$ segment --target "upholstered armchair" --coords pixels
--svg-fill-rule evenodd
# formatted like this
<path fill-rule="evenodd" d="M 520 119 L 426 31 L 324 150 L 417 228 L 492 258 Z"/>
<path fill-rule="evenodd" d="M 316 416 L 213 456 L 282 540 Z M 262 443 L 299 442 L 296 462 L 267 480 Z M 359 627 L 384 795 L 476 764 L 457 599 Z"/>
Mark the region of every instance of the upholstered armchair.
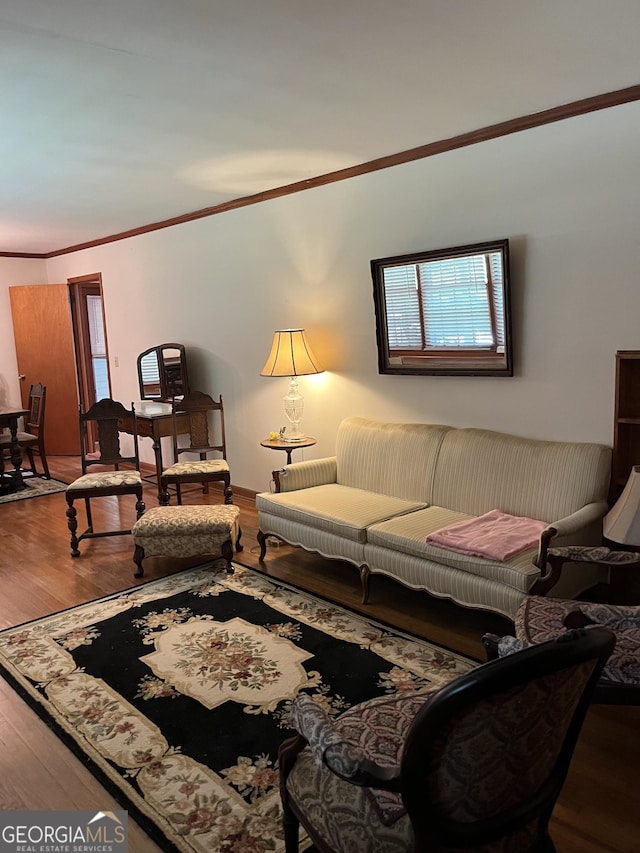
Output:
<path fill-rule="evenodd" d="M 500 853 L 556 850 L 548 832 L 548 821 L 561 790 L 595 684 L 615 644 L 614 634 L 604 628 L 578 631 L 485 664 L 432 693 L 375 699 L 358 705 L 333 720 L 309 697 L 301 694 L 293 703 L 291 722 L 299 734 L 283 743 L 279 752 L 286 852 L 297 851 L 300 823 L 320 853 L 407 853 L 411 851 L 456 851 L 462 853 Z"/>
<path fill-rule="evenodd" d="M 520 605 L 515 618 L 515 635 L 502 637 L 489 634 L 483 637 L 488 659 L 504 656 L 518 650 L 559 637 L 573 629 L 597 625 L 612 631 L 616 638 L 616 646 L 605 667 L 594 692 L 593 701 L 608 704 L 640 705 L 640 605 L 621 605 L 537 596 L 530 596 Z"/>

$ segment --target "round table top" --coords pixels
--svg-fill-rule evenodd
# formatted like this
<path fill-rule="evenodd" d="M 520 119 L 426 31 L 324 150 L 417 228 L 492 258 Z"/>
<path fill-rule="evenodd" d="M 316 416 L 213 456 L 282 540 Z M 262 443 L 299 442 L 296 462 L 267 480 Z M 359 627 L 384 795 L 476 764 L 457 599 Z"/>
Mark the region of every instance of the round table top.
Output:
<path fill-rule="evenodd" d="M 307 436 L 302 439 L 295 441 L 288 441 L 280 439 L 265 439 L 260 442 L 261 446 L 271 449 L 282 450 L 293 450 L 297 448 L 305 448 L 310 447 L 316 444 L 317 440 L 312 437 Z"/>

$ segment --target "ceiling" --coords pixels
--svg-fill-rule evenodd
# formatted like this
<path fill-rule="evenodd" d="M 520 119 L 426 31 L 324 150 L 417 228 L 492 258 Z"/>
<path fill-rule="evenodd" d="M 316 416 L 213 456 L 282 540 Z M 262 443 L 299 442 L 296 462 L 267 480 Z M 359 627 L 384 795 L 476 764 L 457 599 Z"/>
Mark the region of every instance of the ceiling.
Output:
<path fill-rule="evenodd" d="M 0 11 L 0 253 L 47 253 L 95 240 L 501 122 L 639 83 L 640 2 L 634 0 L 324 0 L 31 0 L 1 0 Z"/>

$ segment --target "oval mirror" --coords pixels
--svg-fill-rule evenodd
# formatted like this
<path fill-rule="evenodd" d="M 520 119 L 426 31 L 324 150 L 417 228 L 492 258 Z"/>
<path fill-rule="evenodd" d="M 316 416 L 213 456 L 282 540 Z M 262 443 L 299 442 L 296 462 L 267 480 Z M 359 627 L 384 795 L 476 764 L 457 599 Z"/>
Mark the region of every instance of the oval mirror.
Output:
<path fill-rule="evenodd" d="M 376 321 L 379 373 L 390 374 L 513 376 L 508 239 L 380 259 L 371 261 Z"/>

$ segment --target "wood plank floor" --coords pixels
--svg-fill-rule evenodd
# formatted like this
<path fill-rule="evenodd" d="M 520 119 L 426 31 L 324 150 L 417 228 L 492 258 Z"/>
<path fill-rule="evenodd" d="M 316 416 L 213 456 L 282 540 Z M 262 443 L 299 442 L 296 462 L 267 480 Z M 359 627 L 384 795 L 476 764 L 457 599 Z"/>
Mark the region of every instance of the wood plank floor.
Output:
<path fill-rule="evenodd" d="M 131 536 L 121 536 L 81 542 L 81 557 L 71 560 L 63 494 L 0 504 L 0 629 L 134 586 Z M 590 710 L 566 782 L 552 819 L 551 832 L 559 853 L 640 853 L 640 830 L 637 776 L 640 763 L 640 708 L 594 705 Z M 372 578 L 370 604 L 361 606 L 358 573 L 353 567 L 325 559 L 285 545 L 270 548 L 264 565 L 258 562 L 257 519 L 253 497 L 237 494 L 233 501 L 240 507 L 244 548 L 239 561 L 367 615 L 477 659 L 484 660 L 480 638 L 484 632 L 508 633 L 509 623 L 499 617 L 465 609 L 408 590 L 383 578 Z M 4 681 L 0 680 L 0 809 L 115 809 L 119 806 L 83 765 Z M 131 499 L 112 498 L 96 503 L 95 526 L 129 526 L 134 513 Z M 199 562 L 151 558 L 145 561 L 145 580 L 162 577 Z M 80 471 L 76 457 L 51 457 L 52 476 L 69 483 Z M 151 853 L 160 849 L 130 819 L 130 850 L 134 853 Z M 196 489 L 185 495 L 185 503 L 221 502 L 218 491 L 205 497 Z M 154 486 L 144 488 L 147 507 L 158 505 Z M 83 521 L 83 507 L 79 507 L 80 526 Z M 100 512 L 97 503 L 107 505 Z"/>

